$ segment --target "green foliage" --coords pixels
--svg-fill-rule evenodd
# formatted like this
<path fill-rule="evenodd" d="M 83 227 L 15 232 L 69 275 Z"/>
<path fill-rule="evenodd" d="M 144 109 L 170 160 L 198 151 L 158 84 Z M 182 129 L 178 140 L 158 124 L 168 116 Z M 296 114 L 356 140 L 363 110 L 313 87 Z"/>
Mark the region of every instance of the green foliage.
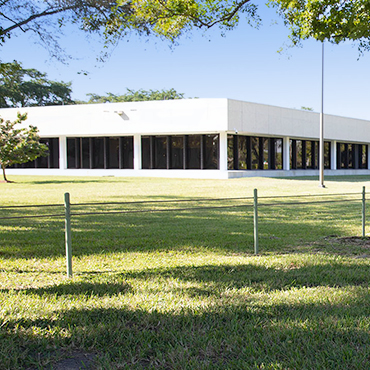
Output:
<path fill-rule="evenodd" d="M 73 22 L 81 31 L 100 34 L 108 44 L 115 43 L 133 32 L 145 36 L 153 35 L 162 37 L 173 41 L 182 34 L 190 31 L 194 28 L 200 28 L 207 29 L 218 24 L 223 31 L 234 28 L 239 20 L 240 14 L 245 14 L 247 19 L 250 24 L 257 26 L 260 20 L 256 12 L 257 6 L 249 0 L 136 0 L 129 1 L 117 0 L 89 0 L 85 1 L 59 0 L 44 1 L 32 0 L 7 0 L 0 2 L 0 45 L 8 42 L 9 38 L 19 30 L 34 33 L 39 39 L 50 51 L 53 56 L 64 60 L 63 52 L 58 43 L 58 38 L 64 25 Z"/>
<path fill-rule="evenodd" d="M 106 30 L 108 35 L 114 38 L 119 38 L 124 34 L 127 28 L 145 24 L 147 32 L 164 37 L 173 41 L 184 33 L 189 33 L 193 28 L 206 29 L 218 25 L 222 31 L 233 29 L 238 23 L 240 18 L 240 14 L 244 14 L 248 22 L 252 25 L 258 27 L 260 19 L 257 13 L 257 5 L 253 4 L 250 0 L 243 0 L 239 1 L 231 0 L 167 0 L 163 1 L 155 0 L 132 0 L 131 5 L 132 13 L 128 16 L 119 12 L 120 5 L 126 3 L 122 0 L 117 0 L 117 10 L 114 16 L 114 22 L 108 23 Z"/>
<path fill-rule="evenodd" d="M 27 162 L 32 161 L 38 157 L 46 155 L 48 149 L 46 145 L 39 142 L 38 131 L 36 127 L 30 125 L 28 128 L 23 127 L 19 128 L 15 128 L 15 126 L 20 124 L 27 119 L 27 114 L 22 114 L 18 113 L 16 120 L 12 122 L 8 120 L 5 120 L 0 117 L 0 165 L 3 171 L 4 181 L 9 182 L 6 177 L 5 172 L 6 168 L 14 164 L 26 163 Z"/>
<path fill-rule="evenodd" d="M 41 1 L 33 0 L 7 0 L 0 2 L 0 45 L 5 43 L 18 30 L 33 32 L 50 49 L 53 56 L 63 59 L 63 52 L 58 44 L 58 37 L 64 24 L 72 23 L 85 32 L 96 33 L 102 36 L 107 45 L 116 43 L 133 32 L 146 37 L 153 35 L 174 41 L 184 34 L 196 29 L 208 29 L 218 25 L 222 33 L 237 26 L 242 16 L 251 26 L 258 27 L 261 21 L 257 11 L 260 3 L 256 0 L 93 0 L 82 1 L 62 0 Z M 313 38 L 321 41 L 328 40 L 333 43 L 340 43 L 348 40 L 357 42 L 361 51 L 370 49 L 370 1 L 363 0 L 268 0 L 268 5 L 275 7 L 291 30 L 291 38 L 294 45 L 307 38 Z"/>
<path fill-rule="evenodd" d="M 345 41 L 356 41 L 359 45 L 359 51 L 370 50 L 370 2 L 367 0 L 306 0 L 270 0 L 269 3 L 276 8 L 291 30 L 291 38 L 294 45 L 299 44 L 301 40 L 312 38 L 321 41 L 327 40 L 332 43 L 338 44 Z"/>
<path fill-rule="evenodd" d="M 127 93 L 122 95 L 117 95 L 112 93 L 108 93 L 104 96 L 92 93 L 86 95 L 90 97 L 87 103 L 91 104 L 96 103 L 108 103 L 125 102 L 142 101 L 165 100 L 184 99 L 184 93 L 178 93 L 175 89 L 165 90 L 146 90 L 140 89 L 136 91 L 135 90 L 127 89 Z M 82 101 L 81 100 L 81 104 L 86 102 Z"/>
<path fill-rule="evenodd" d="M 11 63 L 0 63 L 0 108 L 56 105 L 73 104 L 71 97 L 71 83 L 67 83 L 48 80 L 45 74 L 33 69 L 24 69 L 20 63 L 14 61 Z"/>

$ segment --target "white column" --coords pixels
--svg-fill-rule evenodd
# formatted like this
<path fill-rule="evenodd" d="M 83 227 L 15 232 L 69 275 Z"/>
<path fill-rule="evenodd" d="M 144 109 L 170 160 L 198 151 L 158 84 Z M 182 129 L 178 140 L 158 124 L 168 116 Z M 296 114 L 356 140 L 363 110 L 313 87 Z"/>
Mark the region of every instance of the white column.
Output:
<path fill-rule="evenodd" d="M 67 168 L 67 140 L 65 136 L 61 136 L 60 138 L 59 136 L 59 169 L 63 170 Z"/>
<path fill-rule="evenodd" d="M 228 148 L 227 137 L 227 132 L 220 132 L 219 149 L 219 167 L 220 171 L 227 171 L 228 169 L 228 156 L 227 152 Z"/>
<path fill-rule="evenodd" d="M 141 149 L 141 135 L 139 134 L 135 134 L 134 137 L 134 168 L 135 170 L 139 170 L 142 168 Z"/>
<path fill-rule="evenodd" d="M 331 141 L 331 169 L 336 170 L 337 168 L 337 142 L 335 141 Z"/>
<path fill-rule="evenodd" d="M 283 140 L 283 169 L 286 170 L 290 170 L 290 138 L 288 137 L 284 137 Z"/>

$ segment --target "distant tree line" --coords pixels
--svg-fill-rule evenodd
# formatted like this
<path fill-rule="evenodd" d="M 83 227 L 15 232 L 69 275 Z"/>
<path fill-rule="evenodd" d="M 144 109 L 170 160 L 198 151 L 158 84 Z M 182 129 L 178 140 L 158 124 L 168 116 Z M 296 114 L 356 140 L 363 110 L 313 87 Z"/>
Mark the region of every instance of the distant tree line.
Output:
<path fill-rule="evenodd" d="M 10 63 L 0 63 L 0 108 L 8 108 L 59 105 L 82 104 L 107 103 L 141 101 L 183 99 L 185 94 L 177 92 L 174 88 L 167 90 L 146 90 L 142 89 L 136 90 L 126 88 L 126 93 L 122 95 L 110 93 L 103 95 L 92 93 L 86 95 L 90 98 L 86 101 L 72 99 L 72 90 L 70 82 L 56 81 L 49 80 L 46 74 L 34 69 L 27 69 L 23 68 L 21 63 L 14 61 Z"/>

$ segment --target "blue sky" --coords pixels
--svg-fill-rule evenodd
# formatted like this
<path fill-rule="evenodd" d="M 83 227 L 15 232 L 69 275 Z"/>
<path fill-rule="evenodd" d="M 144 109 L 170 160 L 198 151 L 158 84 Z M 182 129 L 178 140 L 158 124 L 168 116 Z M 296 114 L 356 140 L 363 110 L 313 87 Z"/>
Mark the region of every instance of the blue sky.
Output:
<path fill-rule="evenodd" d="M 68 28 L 60 39 L 67 52 L 75 58 L 66 65 L 50 58 L 48 52 L 36 43 L 36 39 L 20 33 L 5 44 L 1 50 L 1 59 L 5 62 L 18 60 L 27 68 L 34 68 L 47 73 L 50 79 L 68 81 L 72 82 L 73 95 L 75 99 L 87 100 L 86 93 L 104 94 L 110 92 L 118 94 L 125 93 L 126 89 L 175 89 L 179 92 L 185 93 L 185 97 L 214 98 L 229 98 L 292 108 L 310 107 L 317 111 L 321 110 L 321 44 L 313 40 L 305 42 L 302 48 L 285 48 L 282 54 L 277 51 L 289 43 L 288 31 L 273 10 L 268 9 L 262 5 L 260 13 L 264 23 L 257 31 L 241 20 L 240 24 L 235 30 L 227 32 L 224 38 L 217 28 L 205 33 L 195 30 L 192 34 L 182 38 L 177 46 L 170 48 L 169 42 L 153 38 L 148 41 L 135 36 L 122 40 L 105 63 L 96 62 L 103 45 L 95 38 L 87 38 L 84 33 Z M 340 45 L 325 44 L 325 82 L 324 113 L 370 120 L 370 54 L 359 57 L 357 48 L 348 43 Z M 82 71 L 88 71 L 88 75 L 78 74 Z"/>

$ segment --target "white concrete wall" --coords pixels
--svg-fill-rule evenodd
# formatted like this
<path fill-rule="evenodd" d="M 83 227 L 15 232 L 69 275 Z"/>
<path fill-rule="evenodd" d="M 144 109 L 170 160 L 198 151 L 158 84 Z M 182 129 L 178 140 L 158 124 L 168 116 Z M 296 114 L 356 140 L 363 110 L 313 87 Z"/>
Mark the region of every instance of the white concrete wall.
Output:
<path fill-rule="evenodd" d="M 228 100 L 229 112 L 228 125 L 229 133 L 237 130 L 239 134 L 277 136 L 288 136 L 291 138 L 319 139 L 319 125 L 320 119 L 318 113 L 295 109 L 284 108 L 273 106 L 232 100 Z M 329 115 L 324 115 L 324 138 L 327 140 L 332 140 L 363 143 L 370 142 L 370 121 Z"/>
<path fill-rule="evenodd" d="M 95 104 L 25 108 L 19 109 L 0 109 L 0 116 L 6 119 L 14 120 L 18 111 L 29 113 L 25 124 L 37 126 L 42 137 L 73 136 L 103 136 L 145 134 L 207 133 L 213 133 L 227 130 L 227 99 L 182 99 L 180 100 L 158 101 L 123 103 Z"/>

